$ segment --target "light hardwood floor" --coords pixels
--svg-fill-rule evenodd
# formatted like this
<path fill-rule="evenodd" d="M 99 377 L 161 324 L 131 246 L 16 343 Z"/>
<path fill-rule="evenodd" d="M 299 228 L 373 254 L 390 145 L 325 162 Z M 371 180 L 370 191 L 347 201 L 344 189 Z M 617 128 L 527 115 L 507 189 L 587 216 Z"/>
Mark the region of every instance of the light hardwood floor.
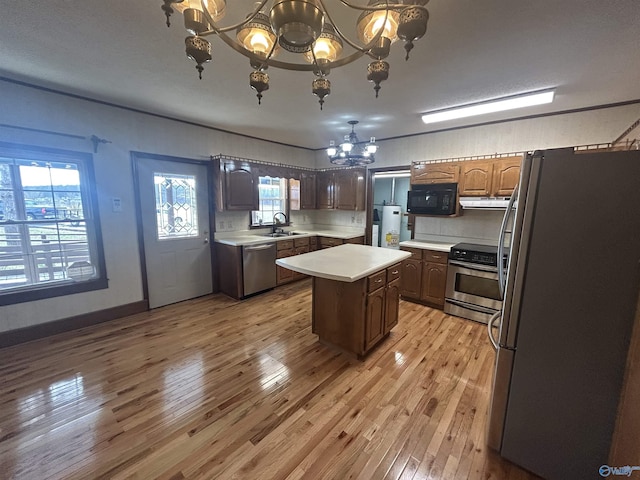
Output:
<path fill-rule="evenodd" d="M 363 363 L 321 345 L 311 331 L 311 287 L 308 279 L 238 303 L 222 295 L 209 296 L 43 340 L 0 350 L 0 477 L 28 479 L 124 478 L 297 479 L 537 479 L 487 450 L 484 441 L 494 356 L 483 325 L 449 316 L 440 311 L 401 301 L 399 326 Z"/>

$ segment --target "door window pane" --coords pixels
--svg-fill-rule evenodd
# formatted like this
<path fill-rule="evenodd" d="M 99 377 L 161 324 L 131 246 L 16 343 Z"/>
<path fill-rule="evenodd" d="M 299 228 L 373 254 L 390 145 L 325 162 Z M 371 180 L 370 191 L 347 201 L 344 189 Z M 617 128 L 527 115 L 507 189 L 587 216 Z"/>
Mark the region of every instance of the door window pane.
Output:
<path fill-rule="evenodd" d="M 155 197 L 157 220 L 157 236 L 159 240 L 174 238 L 198 237 L 198 230 L 196 192 L 196 176 L 161 173 L 157 172 L 154 175 Z"/>

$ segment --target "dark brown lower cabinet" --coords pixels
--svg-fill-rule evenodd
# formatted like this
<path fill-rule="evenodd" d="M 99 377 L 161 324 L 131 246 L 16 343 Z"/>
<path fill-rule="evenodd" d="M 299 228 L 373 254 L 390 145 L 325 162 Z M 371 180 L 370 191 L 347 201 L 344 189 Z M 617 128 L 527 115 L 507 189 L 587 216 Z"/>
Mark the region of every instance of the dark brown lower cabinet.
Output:
<path fill-rule="evenodd" d="M 311 244 L 309 236 L 302 238 L 298 238 L 282 240 L 278 241 L 277 246 L 277 258 L 284 258 L 305 253 L 309 253 Z M 277 265 L 276 270 L 277 285 L 288 283 L 292 281 L 308 277 L 306 275 L 293 271 Z"/>
<path fill-rule="evenodd" d="M 443 252 L 414 248 L 402 247 L 401 249 L 412 253 L 412 257 L 402 262 L 402 276 L 400 293 L 404 299 L 420 302 L 442 309 L 444 305 L 447 273 L 447 254 Z"/>
<path fill-rule="evenodd" d="M 388 335 L 390 331 L 398 322 L 401 269 L 400 263 L 353 282 L 343 282 L 316 277 L 313 277 L 313 286 L 312 331 L 318 335 L 321 342 L 329 344 L 355 354 L 360 358 L 364 356 Z"/>
<path fill-rule="evenodd" d="M 422 282 L 421 299 L 427 302 L 435 304 L 443 307 L 444 305 L 446 282 L 447 268 L 447 264 L 442 264 L 430 262 L 424 262 L 422 269 Z"/>

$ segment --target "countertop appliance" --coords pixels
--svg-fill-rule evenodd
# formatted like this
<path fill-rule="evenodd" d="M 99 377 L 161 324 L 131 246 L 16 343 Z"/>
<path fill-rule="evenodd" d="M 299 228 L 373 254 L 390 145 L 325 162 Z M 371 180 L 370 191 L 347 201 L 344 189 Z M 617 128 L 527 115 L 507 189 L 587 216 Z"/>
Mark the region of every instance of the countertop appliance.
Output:
<path fill-rule="evenodd" d="M 499 288 L 498 260 L 498 247 L 486 245 L 466 243 L 459 243 L 452 247 L 449 254 L 447 277 L 445 292 L 445 302 L 444 311 L 453 315 L 481 322 L 486 324 L 493 315 L 502 308 L 502 299 Z"/>
<path fill-rule="evenodd" d="M 402 215 L 402 211 L 400 206 L 388 205 L 382 206 L 382 217 L 380 246 L 386 248 L 399 249 L 400 234 Z"/>
<path fill-rule="evenodd" d="M 600 478 L 599 468 L 607 463 L 625 369 L 640 284 L 640 217 L 636 208 L 640 203 L 640 151 L 575 153 L 572 148 L 535 152 L 523 159 L 517 205 L 507 209 L 498 245 L 509 253 L 507 275 L 499 281 L 504 293 L 503 310 L 493 317 L 488 326 L 491 341 L 497 349 L 487 443 L 505 458 L 547 479 L 575 479 Z M 629 458 L 631 465 L 639 459 Z M 492 326 L 499 321 L 499 329 Z"/>
<path fill-rule="evenodd" d="M 457 208 L 457 183 L 451 183 L 449 184 L 417 185 L 412 185 L 411 189 L 407 194 L 407 212 L 413 214 L 440 215 L 451 215 L 455 213 Z"/>
<path fill-rule="evenodd" d="M 242 247 L 243 267 L 243 296 L 247 296 L 256 293 L 273 288 L 277 285 L 276 272 L 276 265 L 275 263 L 277 250 L 276 241 L 267 243 L 244 246 Z"/>

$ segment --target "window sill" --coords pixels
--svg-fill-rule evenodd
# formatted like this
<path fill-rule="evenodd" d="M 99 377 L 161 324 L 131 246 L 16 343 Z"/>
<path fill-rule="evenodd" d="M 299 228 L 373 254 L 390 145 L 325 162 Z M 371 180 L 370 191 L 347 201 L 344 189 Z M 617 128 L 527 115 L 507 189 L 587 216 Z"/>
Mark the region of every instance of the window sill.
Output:
<path fill-rule="evenodd" d="M 64 283 L 36 288 L 0 293 L 0 306 L 4 306 L 9 305 L 34 301 L 43 299 L 80 293 L 108 288 L 108 280 L 104 278 L 97 279 L 83 282 L 76 282 Z"/>

